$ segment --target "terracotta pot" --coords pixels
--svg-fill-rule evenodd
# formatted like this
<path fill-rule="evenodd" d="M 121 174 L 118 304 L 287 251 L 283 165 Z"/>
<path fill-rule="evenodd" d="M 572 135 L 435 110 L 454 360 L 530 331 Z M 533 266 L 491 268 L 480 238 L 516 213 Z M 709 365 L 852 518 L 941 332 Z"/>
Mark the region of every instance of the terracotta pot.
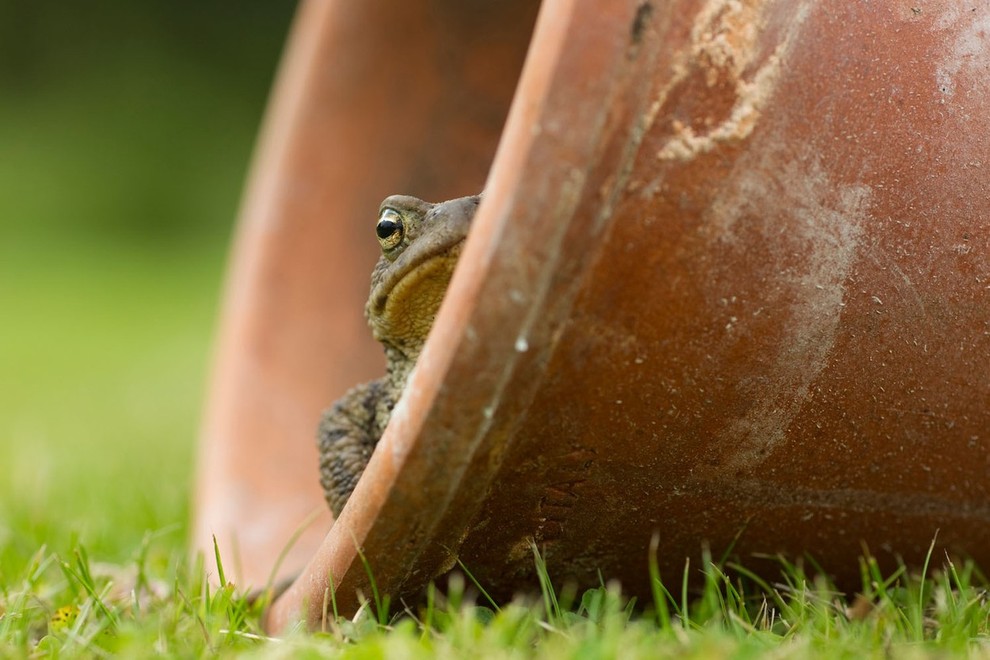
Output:
<path fill-rule="evenodd" d="M 728 548 L 759 569 L 754 553 L 810 554 L 841 579 L 855 573 L 864 542 L 879 557 L 921 562 L 937 529 L 940 546 L 990 560 L 990 188 L 986 171 L 990 158 L 990 10 L 943 2 L 916 9 L 894 3 L 800 2 L 575 2 L 545 1 L 472 231 L 426 350 L 363 479 L 304 572 L 272 608 L 268 622 L 275 631 L 301 616 L 318 626 L 330 579 L 341 611 L 352 611 L 368 579 L 356 551 L 360 547 L 382 592 L 410 595 L 460 559 L 492 594 L 534 587 L 530 543 L 538 544 L 557 579 L 596 585 L 599 573 L 620 579 L 630 593 L 645 593 L 649 538 L 659 531 L 661 570 L 671 577 L 707 543 L 717 555 Z M 310 447 L 309 410 L 291 406 L 256 442 L 276 454 L 293 442 Z M 206 443 L 224 443 L 238 457 L 247 451 L 222 424 L 272 416 L 248 405 L 239 414 L 213 406 Z M 265 492 L 243 518 L 204 514 L 202 529 L 283 510 L 290 487 Z M 315 330 L 272 364 L 328 350 L 326 336 Z M 222 336 L 218 383 L 232 381 L 244 356 Z M 312 380 L 263 380 L 277 401 L 289 389 L 320 400 Z M 247 300 L 278 287 L 242 259 L 256 278 L 244 288 Z M 285 318 L 268 332 L 292 333 L 298 318 Z M 245 484 L 253 485 L 253 472 L 223 467 Z M 231 459 L 207 454 L 203 466 L 212 469 Z"/>

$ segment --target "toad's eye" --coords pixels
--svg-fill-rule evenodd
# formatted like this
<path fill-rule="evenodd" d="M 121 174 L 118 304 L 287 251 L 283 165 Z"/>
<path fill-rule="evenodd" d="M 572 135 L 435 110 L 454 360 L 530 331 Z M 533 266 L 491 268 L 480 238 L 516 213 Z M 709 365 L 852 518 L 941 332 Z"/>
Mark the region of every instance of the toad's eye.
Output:
<path fill-rule="evenodd" d="M 393 209 L 387 208 L 382 211 L 376 227 L 377 236 L 383 252 L 388 252 L 394 249 L 401 244 L 404 236 L 404 227 L 402 217 Z"/>

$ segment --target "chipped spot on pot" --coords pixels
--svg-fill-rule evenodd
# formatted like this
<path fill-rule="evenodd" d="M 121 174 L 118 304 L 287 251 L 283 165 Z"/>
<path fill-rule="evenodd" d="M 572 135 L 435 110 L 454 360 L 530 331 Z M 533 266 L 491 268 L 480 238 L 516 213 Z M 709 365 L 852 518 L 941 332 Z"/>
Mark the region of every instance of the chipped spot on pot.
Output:
<path fill-rule="evenodd" d="M 409 413 L 410 407 L 408 402 L 410 398 L 415 395 L 411 388 L 407 388 L 397 402 L 392 411 L 389 421 L 389 425 L 393 427 L 400 428 L 406 427 L 409 422 Z M 408 442 L 404 442 L 403 439 L 407 438 L 409 434 L 398 432 L 393 432 L 389 438 L 388 445 L 391 451 L 392 459 L 398 463 L 404 460 L 409 450 Z M 414 381 L 411 376 L 410 382 Z"/>
<path fill-rule="evenodd" d="M 752 68 L 759 54 L 758 39 L 763 23 L 764 2 L 729 0 L 711 0 L 699 14 L 692 30 L 691 58 L 705 68 L 703 72 L 708 87 L 725 78 L 734 86 L 736 99 L 728 117 L 706 132 L 698 134 L 690 125 L 676 121 L 672 123 L 673 135 L 659 151 L 657 157 L 661 160 L 687 160 L 710 151 L 721 143 L 746 139 L 752 132 L 760 119 L 763 109 L 775 91 L 785 60 L 808 13 L 807 4 L 799 5 L 782 39 L 761 65 L 748 78 L 744 75 Z M 687 76 L 685 67 L 675 67 L 674 85 Z"/>

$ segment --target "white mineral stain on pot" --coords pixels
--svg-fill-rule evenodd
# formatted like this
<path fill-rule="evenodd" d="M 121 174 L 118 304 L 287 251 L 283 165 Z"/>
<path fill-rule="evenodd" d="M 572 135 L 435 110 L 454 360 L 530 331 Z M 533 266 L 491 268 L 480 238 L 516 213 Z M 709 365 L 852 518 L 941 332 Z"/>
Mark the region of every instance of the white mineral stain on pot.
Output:
<path fill-rule="evenodd" d="M 990 33 L 990 13 L 985 5 L 975 7 L 959 4 L 948 3 L 934 25 L 934 31 L 939 34 L 947 32 L 953 35 L 952 45 L 941 52 L 945 54 L 936 66 L 934 83 L 938 94 L 944 95 L 944 102 L 949 100 L 957 93 L 957 88 L 964 91 L 967 96 L 976 93 L 986 95 L 990 90 L 990 81 L 982 64 L 985 60 L 985 53 L 990 46 L 986 36 Z"/>
<path fill-rule="evenodd" d="M 722 428 L 717 445 L 725 448 L 718 470 L 731 474 L 760 465 L 785 438 L 789 427 L 808 397 L 809 390 L 827 364 L 837 335 L 846 293 L 844 284 L 857 258 L 871 190 L 867 186 L 836 184 L 813 156 L 806 160 L 791 160 L 769 143 L 758 161 L 736 169 L 738 173 L 713 203 L 709 216 L 719 240 L 733 243 L 739 240 L 734 236 L 740 222 L 762 222 L 767 258 L 778 264 L 789 263 L 791 255 L 800 254 L 799 265 L 780 269 L 772 289 L 765 289 L 766 304 L 786 304 L 783 314 L 789 321 L 773 354 L 767 355 L 759 390 L 752 395 L 756 403 Z M 750 211 L 754 204 L 763 211 L 755 217 Z M 774 290 L 790 292 L 781 296 L 773 294 Z M 781 232 L 779 224 L 786 224 L 787 232 Z"/>

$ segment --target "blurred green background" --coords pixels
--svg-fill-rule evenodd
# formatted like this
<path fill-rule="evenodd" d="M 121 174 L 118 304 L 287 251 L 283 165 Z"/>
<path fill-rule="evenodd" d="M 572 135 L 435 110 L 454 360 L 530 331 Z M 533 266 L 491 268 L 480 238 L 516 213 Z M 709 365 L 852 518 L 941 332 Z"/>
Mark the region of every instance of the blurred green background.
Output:
<path fill-rule="evenodd" d="M 126 560 L 147 530 L 160 530 L 174 548 L 184 545 L 196 432 L 227 248 L 254 140 L 296 3 L 255 0 L 222 3 L 164 0 L 70 3 L 0 0 L 0 584 L 44 544 L 61 553 L 79 541 L 102 560 Z"/>

